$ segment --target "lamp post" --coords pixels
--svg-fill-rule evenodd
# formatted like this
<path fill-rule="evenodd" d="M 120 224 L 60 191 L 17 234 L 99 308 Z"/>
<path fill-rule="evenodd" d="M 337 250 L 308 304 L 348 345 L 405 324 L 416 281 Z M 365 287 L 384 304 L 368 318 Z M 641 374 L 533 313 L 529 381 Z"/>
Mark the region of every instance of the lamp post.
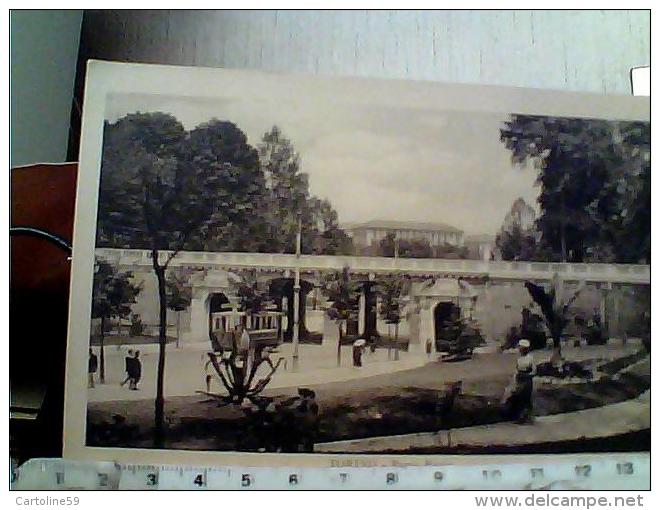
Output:
<path fill-rule="evenodd" d="M 293 293 L 293 323 L 292 342 L 293 346 L 292 363 L 292 370 L 296 371 L 298 367 L 299 349 L 299 332 L 300 328 L 299 321 L 300 293 L 300 267 L 299 262 L 301 251 L 302 220 L 300 214 L 298 217 L 298 225 L 296 239 L 296 256 Z"/>

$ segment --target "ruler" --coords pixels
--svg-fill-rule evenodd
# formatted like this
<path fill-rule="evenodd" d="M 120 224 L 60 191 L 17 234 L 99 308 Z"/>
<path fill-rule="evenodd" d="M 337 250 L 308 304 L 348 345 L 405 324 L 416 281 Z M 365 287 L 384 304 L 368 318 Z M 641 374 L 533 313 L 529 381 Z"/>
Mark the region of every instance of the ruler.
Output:
<path fill-rule="evenodd" d="M 105 462 L 86 462 L 57 459 L 33 459 L 12 470 L 11 488 L 15 490 L 251 490 L 308 490 L 313 489 L 344 490 L 369 489 L 414 490 L 498 490 L 593 489 L 650 490 L 650 453 L 617 454 L 556 455 L 547 463 L 548 456 L 538 456 L 539 462 L 518 462 L 512 457 L 511 462 L 428 466 L 317 468 L 275 467 L 270 468 L 232 467 L 205 467 L 162 465 L 122 465 Z"/>

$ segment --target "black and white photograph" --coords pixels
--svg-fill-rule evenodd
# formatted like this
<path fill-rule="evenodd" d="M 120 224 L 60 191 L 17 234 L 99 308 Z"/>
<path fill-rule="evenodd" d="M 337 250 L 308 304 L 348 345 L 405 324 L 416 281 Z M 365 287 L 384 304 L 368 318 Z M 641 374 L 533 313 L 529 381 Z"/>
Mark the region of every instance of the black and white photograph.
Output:
<path fill-rule="evenodd" d="M 650 450 L 650 274 L 651 240 L 650 131 L 648 99 L 619 96 L 609 104 L 595 96 L 482 87 L 448 87 L 429 83 L 313 78 L 247 72 L 91 63 L 89 88 L 98 69 L 109 83 L 101 94 L 87 91 L 81 174 L 88 172 L 79 189 L 73 278 L 82 290 L 72 296 L 69 360 L 76 363 L 67 373 L 67 426 L 84 448 L 286 454 L 537 454 Z"/>

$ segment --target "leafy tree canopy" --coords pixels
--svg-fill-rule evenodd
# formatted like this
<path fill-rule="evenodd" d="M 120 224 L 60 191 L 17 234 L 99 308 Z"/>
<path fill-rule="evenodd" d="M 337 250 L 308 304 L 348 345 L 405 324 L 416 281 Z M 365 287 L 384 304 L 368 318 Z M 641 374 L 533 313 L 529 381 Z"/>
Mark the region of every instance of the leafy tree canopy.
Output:
<path fill-rule="evenodd" d="M 294 251 L 299 221 L 302 227 L 302 253 L 353 254 L 352 240 L 338 225 L 338 217 L 330 202 L 310 195 L 308 175 L 300 171 L 300 160 L 291 143 L 276 125 L 264 135 L 258 148 L 252 147 L 243 132 L 232 122 L 213 119 L 187 132 L 173 116 L 159 112 L 130 114 L 105 126 L 99 206 L 98 246 L 168 250 L 243 251 L 290 253 Z"/>
<path fill-rule="evenodd" d="M 263 311 L 273 304 L 272 295 L 271 297 L 267 283 L 259 280 L 256 270 L 244 270 L 238 274 L 238 278 L 234 283 L 239 302 L 240 310 L 253 314 Z"/>
<path fill-rule="evenodd" d="M 286 138 L 277 126 L 273 126 L 271 130 L 264 134 L 259 149 L 259 153 L 265 181 L 266 193 L 263 216 L 267 223 L 269 250 L 276 252 L 291 252 L 295 250 L 296 236 L 300 222 L 302 234 L 301 253 L 346 254 L 353 254 L 352 240 L 338 225 L 338 215 L 327 199 L 321 199 L 310 194 L 308 175 L 301 171 L 301 161 L 290 140 Z"/>
<path fill-rule="evenodd" d="M 192 299 L 192 288 L 187 279 L 177 274 L 171 273 L 166 280 L 167 306 L 174 311 L 181 311 L 185 310 L 190 306 Z"/>
<path fill-rule="evenodd" d="M 397 324 L 402 320 L 405 303 L 406 298 L 410 291 L 410 280 L 406 278 L 398 276 L 391 276 L 380 280 L 377 287 L 377 291 L 381 298 L 380 307 L 379 311 L 382 319 L 388 324 Z"/>
<path fill-rule="evenodd" d="M 359 302 L 361 289 L 359 283 L 355 281 L 351 278 L 349 267 L 345 267 L 340 271 L 328 274 L 324 279 L 322 283 L 322 289 L 327 298 L 332 304 L 331 308 L 328 311 L 328 316 L 335 321 L 344 321 L 356 319 L 359 311 Z"/>
<path fill-rule="evenodd" d="M 93 281 L 92 318 L 125 318 L 129 316 L 131 312 L 131 305 L 136 302 L 136 298 L 141 291 L 141 287 L 132 283 L 131 280 L 134 275 L 130 272 L 119 272 L 113 265 L 102 259 L 97 259 Z"/>
<path fill-rule="evenodd" d="M 650 258 L 650 124 L 646 122 L 513 115 L 501 130 L 501 140 L 511 152 L 512 160 L 515 164 L 533 163 L 538 171 L 537 183 L 542 187 L 539 199 L 542 214 L 537 221 L 543 244 L 564 261 L 587 261 L 648 262 Z"/>
<path fill-rule="evenodd" d="M 467 248 L 446 243 L 438 246 L 431 246 L 430 242 L 425 238 L 401 239 L 397 241 L 394 233 L 388 233 L 378 244 L 378 255 L 386 257 L 393 257 L 395 254 L 395 247 L 398 242 L 398 256 L 405 258 L 439 258 L 462 259 L 468 258 L 468 252 Z"/>

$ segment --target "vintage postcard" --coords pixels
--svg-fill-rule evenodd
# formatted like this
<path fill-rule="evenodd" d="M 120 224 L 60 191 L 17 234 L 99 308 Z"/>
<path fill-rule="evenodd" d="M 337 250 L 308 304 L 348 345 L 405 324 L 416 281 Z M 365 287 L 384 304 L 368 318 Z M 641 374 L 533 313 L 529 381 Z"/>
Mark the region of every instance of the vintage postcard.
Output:
<path fill-rule="evenodd" d="M 72 458 L 150 463 L 274 465 L 285 463 L 327 466 L 400 462 L 433 463 L 461 454 L 532 454 L 650 450 L 650 100 L 495 87 L 268 74 L 259 72 L 90 62 L 86 88 L 74 249 L 66 398 L 65 455 Z"/>

